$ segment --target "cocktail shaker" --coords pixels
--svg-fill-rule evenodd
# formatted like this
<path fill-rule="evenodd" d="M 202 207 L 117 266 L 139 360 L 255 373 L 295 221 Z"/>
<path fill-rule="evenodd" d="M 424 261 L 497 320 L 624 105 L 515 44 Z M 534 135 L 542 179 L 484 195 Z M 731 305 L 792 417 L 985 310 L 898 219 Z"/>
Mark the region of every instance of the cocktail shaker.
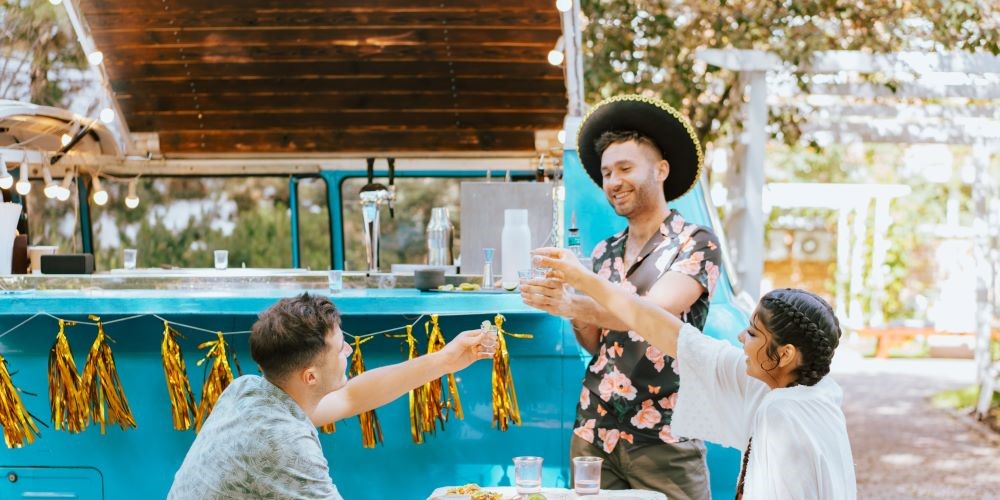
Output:
<path fill-rule="evenodd" d="M 450 219 L 447 207 L 433 207 L 427 230 L 428 265 L 433 265 L 450 266 L 453 262 L 453 249 L 454 229 Z"/>

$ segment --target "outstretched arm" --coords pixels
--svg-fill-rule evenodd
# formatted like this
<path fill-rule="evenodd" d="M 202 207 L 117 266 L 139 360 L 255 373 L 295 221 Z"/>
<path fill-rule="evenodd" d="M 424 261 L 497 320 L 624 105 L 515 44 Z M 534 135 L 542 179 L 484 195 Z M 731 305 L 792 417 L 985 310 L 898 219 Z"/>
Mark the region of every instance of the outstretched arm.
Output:
<path fill-rule="evenodd" d="M 599 277 L 582 266 L 573 254 L 565 249 L 553 248 L 542 248 L 533 252 L 539 266 L 550 267 L 555 270 L 554 274 L 581 292 L 587 295 L 630 329 L 637 333 L 662 352 L 672 357 L 676 356 L 678 334 L 683 323 L 674 315 L 655 303 L 637 296 Z"/>
<path fill-rule="evenodd" d="M 320 401 L 310 418 L 314 424 L 320 426 L 353 416 L 389 403 L 411 390 L 437 378 L 463 369 L 476 360 L 491 358 L 491 354 L 484 353 L 478 346 L 483 333 L 479 330 L 469 330 L 461 333 L 440 351 L 397 364 L 373 369 L 350 379 L 344 387 L 328 394 Z"/>

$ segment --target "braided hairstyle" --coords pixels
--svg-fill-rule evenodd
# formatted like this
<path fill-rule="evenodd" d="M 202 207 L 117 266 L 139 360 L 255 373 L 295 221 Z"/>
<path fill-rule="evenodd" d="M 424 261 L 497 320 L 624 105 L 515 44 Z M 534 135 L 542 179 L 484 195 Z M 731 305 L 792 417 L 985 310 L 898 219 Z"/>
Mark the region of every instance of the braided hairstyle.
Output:
<path fill-rule="evenodd" d="M 766 329 L 772 334 L 770 342 L 767 347 L 767 356 L 776 366 L 779 360 L 777 349 L 786 344 L 794 345 L 801 354 L 803 363 L 795 370 L 796 380 L 792 385 L 814 385 L 829 373 L 833 354 L 839 343 L 841 328 L 832 308 L 825 300 L 810 292 L 799 289 L 784 288 L 774 290 L 766 294 L 760 301 L 758 318 Z"/>

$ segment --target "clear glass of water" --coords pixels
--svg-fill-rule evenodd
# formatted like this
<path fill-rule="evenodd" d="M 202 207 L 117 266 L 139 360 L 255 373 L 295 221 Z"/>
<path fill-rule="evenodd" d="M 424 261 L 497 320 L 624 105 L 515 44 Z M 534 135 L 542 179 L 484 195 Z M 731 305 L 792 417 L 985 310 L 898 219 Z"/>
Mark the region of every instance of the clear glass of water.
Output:
<path fill-rule="evenodd" d="M 136 268 L 137 256 L 137 249 L 124 249 L 123 254 L 123 266 L 125 270 L 133 270 Z"/>
<path fill-rule="evenodd" d="M 219 270 L 223 270 L 228 268 L 228 250 L 214 250 L 214 265 L 215 269 Z"/>
<path fill-rule="evenodd" d="M 483 333 L 480 343 L 480 345 L 484 354 L 493 355 L 495 354 L 498 346 L 498 329 L 496 325 L 490 324 L 485 324 L 481 326 Z"/>
<path fill-rule="evenodd" d="M 541 488 L 542 466 L 543 458 L 536 456 L 522 456 L 513 458 L 515 468 L 514 475 L 516 492 L 520 494 L 535 493 L 540 492 Z"/>
<path fill-rule="evenodd" d="M 329 270 L 328 273 L 328 286 L 330 293 L 340 293 L 343 288 L 343 270 Z"/>
<path fill-rule="evenodd" d="M 581 457 L 576 457 L 572 459 L 573 466 L 574 492 L 580 495 L 598 494 L 600 490 L 601 472 L 603 459 L 598 457 L 583 456 Z"/>

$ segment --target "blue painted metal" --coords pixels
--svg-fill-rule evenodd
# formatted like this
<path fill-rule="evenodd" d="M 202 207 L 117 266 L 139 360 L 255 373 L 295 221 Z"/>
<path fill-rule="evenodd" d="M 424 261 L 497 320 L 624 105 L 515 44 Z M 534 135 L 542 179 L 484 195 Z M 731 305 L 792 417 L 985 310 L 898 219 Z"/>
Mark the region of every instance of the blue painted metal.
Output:
<path fill-rule="evenodd" d="M 299 234 L 299 219 L 298 188 L 299 178 L 292 175 L 289 179 L 289 200 L 290 216 L 291 240 L 292 268 L 300 268 L 300 252 L 301 244 Z"/>
<path fill-rule="evenodd" d="M 336 434 L 320 437 L 334 480 L 347 499 L 423 498 L 436 487 L 451 484 L 510 485 L 513 455 L 539 455 L 545 458 L 544 484 L 559 487 L 568 484 L 568 448 L 582 376 L 590 357 L 580 350 L 566 321 L 526 307 L 516 294 L 462 294 L 422 293 L 412 289 L 385 290 L 347 290 L 332 297 L 344 315 L 343 330 L 358 335 L 408 324 L 424 313 L 438 313 L 447 338 L 503 311 L 510 331 L 535 333 L 534 340 L 509 339 L 509 350 L 524 424 L 503 433 L 491 428 L 490 364 L 481 361 L 459 374 L 461 396 L 466 415 L 420 445 L 410 442 L 406 397 L 377 410 L 387 442 L 374 450 L 363 449 L 356 418 L 339 422 Z M 84 488 L 100 477 L 102 490 L 82 491 L 78 498 L 163 498 L 195 434 L 173 430 L 160 357 L 163 324 L 150 316 L 107 326 L 121 379 L 138 424 L 135 430 L 110 429 L 103 436 L 95 426 L 76 436 L 44 428 L 40 440 L 22 449 L 0 451 L 0 472 L 37 467 L 97 472 L 79 484 Z M 134 290 L 122 291 L 83 290 L 0 293 L 0 333 L 41 311 L 83 321 L 87 314 L 99 314 L 106 320 L 154 312 L 177 322 L 214 330 L 233 331 L 248 330 L 259 312 L 278 299 L 305 291 L 293 289 L 173 291 Z M 47 357 L 57 326 L 52 318 L 38 317 L 0 340 L 0 351 L 7 360 L 17 386 L 31 394 L 23 396 L 28 409 L 48 424 Z M 576 211 L 585 249 L 591 248 L 609 233 L 625 227 L 624 220 L 613 214 L 600 190 L 585 176 L 574 151 L 566 154 L 567 213 Z M 732 341 L 747 322 L 746 313 L 735 306 L 732 289 L 725 273 L 716 288 L 705 333 Z M 365 175 L 362 170 L 322 172 L 328 185 L 333 261 L 343 267 L 343 243 L 340 186 L 344 178 Z M 713 494 L 721 499 L 732 495 L 739 464 L 739 453 L 710 445 L 709 454 Z M 363 346 L 368 369 L 404 360 L 400 340 L 381 337 Z M 187 330 L 180 344 L 198 397 L 203 373 L 194 363 L 203 355 L 196 347 L 212 335 Z M 688 220 L 711 226 L 705 202 L 696 190 L 674 204 Z M 80 368 L 96 332 L 92 326 L 74 326 L 67 333 Z M 227 337 L 248 373 L 256 373 L 244 334 Z M 405 172 L 400 175 L 482 177 L 481 171 L 456 172 Z M 23 491 L 0 480 L 0 498 L 11 498 Z M 39 486 L 57 491 L 57 480 L 38 479 Z M 425 341 L 420 323 L 416 336 Z"/>

